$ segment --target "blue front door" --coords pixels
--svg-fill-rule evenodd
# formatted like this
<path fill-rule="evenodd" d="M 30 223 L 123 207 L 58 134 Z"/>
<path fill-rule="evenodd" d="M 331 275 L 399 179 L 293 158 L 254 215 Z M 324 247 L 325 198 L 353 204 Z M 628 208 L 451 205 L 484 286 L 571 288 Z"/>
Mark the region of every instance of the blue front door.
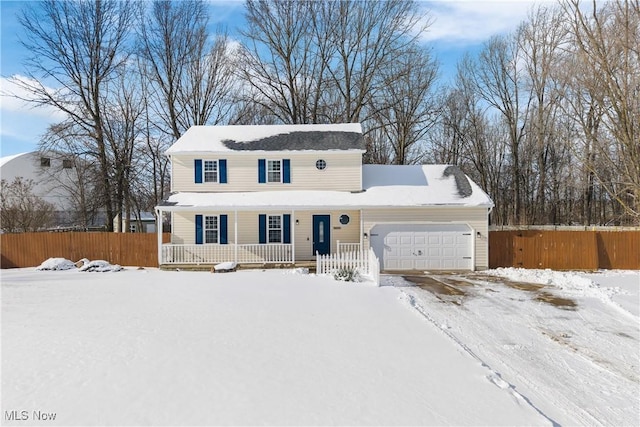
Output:
<path fill-rule="evenodd" d="M 329 254 L 331 246 L 330 233 L 330 215 L 313 215 L 313 252 L 315 256 L 316 252 L 322 255 Z"/>

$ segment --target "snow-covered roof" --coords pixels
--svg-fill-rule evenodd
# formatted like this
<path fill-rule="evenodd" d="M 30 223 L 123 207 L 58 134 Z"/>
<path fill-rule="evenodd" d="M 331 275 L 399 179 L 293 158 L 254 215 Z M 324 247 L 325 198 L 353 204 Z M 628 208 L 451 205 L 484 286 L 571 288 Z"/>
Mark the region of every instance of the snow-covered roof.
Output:
<path fill-rule="evenodd" d="M 190 128 L 166 151 L 167 156 L 181 153 L 199 153 L 241 151 L 266 151 L 345 150 L 354 150 L 364 152 L 364 141 L 362 135 L 362 129 L 360 123 L 347 123 L 343 124 L 313 124 L 291 125 L 242 125 L 220 126 L 194 126 Z"/>
<path fill-rule="evenodd" d="M 161 205 L 163 210 L 172 211 L 200 209 L 226 209 L 231 210 L 270 209 L 357 208 L 447 206 L 470 207 L 492 207 L 493 203 L 487 194 L 476 184 L 461 173 L 457 174 L 452 172 L 456 168 L 448 165 L 413 165 L 409 166 L 381 165 L 363 165 L 363 191 L 355 193 L 340 191 L 303 190 L 250 192 L 210 193 L 183 192 L 172 195 Z M 462 177 L 467 180 L 468 188 L 460 183 Z"/>
<path fill-rule="evenodd" d="M 23 156 L 33 154 L 29 152 L 24 152 L 26 153 L 20 153 L 18 154 L 1 157 L 0 158 L 0 168 L 6 164 L 7 164 L 13 160 L 19 158 Z"/>

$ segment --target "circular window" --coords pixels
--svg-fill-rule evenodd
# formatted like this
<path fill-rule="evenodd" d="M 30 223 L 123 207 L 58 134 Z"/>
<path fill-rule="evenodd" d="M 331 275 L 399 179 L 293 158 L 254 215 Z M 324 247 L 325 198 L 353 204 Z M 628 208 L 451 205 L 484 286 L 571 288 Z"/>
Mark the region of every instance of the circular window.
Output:
<path fill-rule="evenodd" d="M 323 170 L 325 169 L 327 165 L 326 166 L 326 161 L 322 159 L 316 161 L 316 168 L 319 170 Z"/>
<path fill-rule="evenodd" d="M 350 219 L 348 215 L 344 214 L 340 216 L 339 221 L 341 224 L 345 225 L 349 223 Z"/>

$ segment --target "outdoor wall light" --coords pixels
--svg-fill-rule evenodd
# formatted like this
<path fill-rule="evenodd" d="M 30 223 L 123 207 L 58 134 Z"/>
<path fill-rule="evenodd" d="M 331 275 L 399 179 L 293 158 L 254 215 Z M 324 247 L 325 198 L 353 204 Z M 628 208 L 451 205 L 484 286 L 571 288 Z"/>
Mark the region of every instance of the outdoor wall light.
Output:
<path fill-rule="evenodd" d="M 367 239 L 368 237 L 368 233 L 365 232 L 364 234 L 364 238 Z"/>

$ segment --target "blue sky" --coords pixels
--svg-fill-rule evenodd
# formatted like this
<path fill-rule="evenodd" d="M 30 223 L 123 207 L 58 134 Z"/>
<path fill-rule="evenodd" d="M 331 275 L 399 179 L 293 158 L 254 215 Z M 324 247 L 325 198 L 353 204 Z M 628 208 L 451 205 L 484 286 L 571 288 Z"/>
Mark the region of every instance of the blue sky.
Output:
<path fill-rule="evenodd" d="M 485 41 L 493 35 L 513 31 L 524 18 L 534 3 L 530 0 L 442 0 L 440 1 L 421 1 L 419 5 L 429 10 L 433 23 L 424 39 L 424 46 L 430 48 L 440 63 L 440 83 L 445 84 L 455 73 L 457 61 L 467 52 L 476 53 Z M 15 16 L 23 7 L 36 7 L 35 1 L 0 1 L 0 157 L 35 150 L 41 136 L 45 132 L 48 125 L 63 119 L 59 112 L 46 108 L 34 108 L 24 102 L 5 95 L 9 91 L 14 90 L 6 79 L 15 75 L 24 75 L 23 61 L 25 53 L 18 41 L 22 30 Z M 237 36 L 237 31 L 243 24 L 243 1 L 213 0 L 211 4 L 211 25 L 225 25 L 231 37 Z"/>

